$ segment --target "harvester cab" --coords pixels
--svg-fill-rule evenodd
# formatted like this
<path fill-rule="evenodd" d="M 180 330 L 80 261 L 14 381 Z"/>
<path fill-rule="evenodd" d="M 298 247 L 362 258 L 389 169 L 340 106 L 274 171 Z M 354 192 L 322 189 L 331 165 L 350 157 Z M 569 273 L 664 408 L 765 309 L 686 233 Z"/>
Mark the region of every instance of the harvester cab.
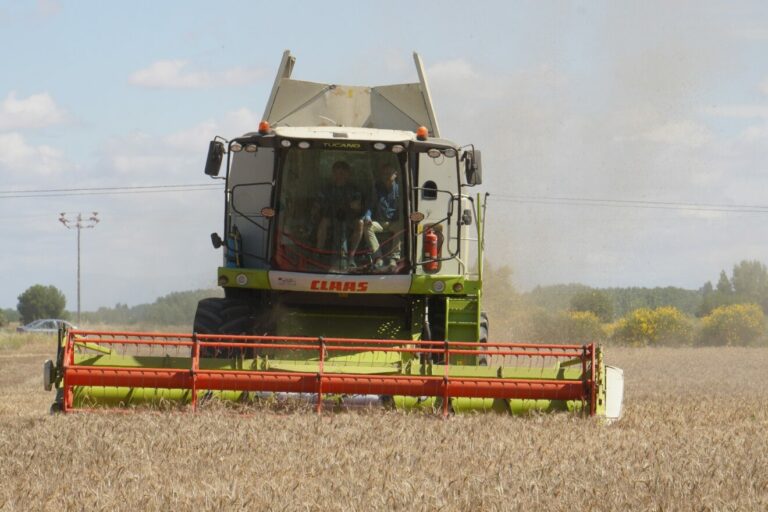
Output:
<path fill-rule="evenodd" d="M 196 404 L 201 396 L 249 400 L 278 396 L 306 397 L 318 406 L 381 402 L 401 408 L 440 408 L 444 413 L 478 409 L 514 412 L 534 410 L 576 410 L 615 419 L 621 413 L 622 371 L 604 365 L 600 348 L 593 345 L 541 345 L 489 342 L 489 321 L 482 308 L 485 196 L 472 192 L 482 181 L 481 153 L 472 145 L 462 146 L 441 137 L 421 59 L 414 53 L 418 82 L 375 87 L 315 83 L 291 79 L 295 59 L 285 51 L 259 129 L 229 140 L 218 137 L 210 142 L 204 173 L 225 182 L 224 232 L 210 235 L 214 246 L 224 251 L 217 278 L 225 297 L 204 299 L 198 304 L 192 336 L 161 337 L 151 334 L 71 332 L 61 338 L 59 364 L 48 372 L 61 390 L 60 404 L 65 410 L 90 402 L 124 404 L 170 399 Z M 148 347 L 168 352 L 162 362 L 140 351 Z"/>

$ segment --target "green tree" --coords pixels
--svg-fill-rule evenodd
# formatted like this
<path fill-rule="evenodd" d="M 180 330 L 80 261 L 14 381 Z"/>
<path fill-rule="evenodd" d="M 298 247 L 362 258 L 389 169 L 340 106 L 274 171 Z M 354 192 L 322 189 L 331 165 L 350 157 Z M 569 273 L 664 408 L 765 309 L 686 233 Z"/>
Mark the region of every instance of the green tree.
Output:
<path fill-rule="evenodd" d="M 720 274 L 718 282 L 716 288 L 717 292 L 724 294 L 729 294 L 733 292 L 732 284 L 729 280 L 724 270 L 722 270 Z"/>
<path fill-rule="evenodd" d="M 21 316 L 21 323 L 27 323 L 42 318 L 61 318 L 64 314 L 64 309 L 66 304 L 66 300 L 62 292 L 53 286 L 45 286 L 37 284 L 30 287 L 25 292 L 18 296 L 18 302 L 17 309 Z"/>
<path fill-rule="evenodd" d="M 8 320 L 7 319 L 3 310 L 0 310 L 0 327 L 4 327 L 7 323 Z"/>
<path fill-rule="evenodd" d="M 82 313 L 83 323 L 98 323 L 118 325 L 142 325 L 150 329 L 156 326 L 174 326 L 191 325 L 196 311 L 198 300 L 209 297 L 219 297 L 223 296 L 221 288 L 179 292 L 174 292 L 159 298 L 150 304 L 141 304 L 130 307 L 126 304 L 117 302 L 114 308 L 101 307 L 96 311 Z"/>
<path fill-rule="evenodd" d="M 597 316 L 604 323 L 610 322 L 613 318 L 613 304 L 610 297 L 601 290 L 594 290 L 583 291 L 578 293 L 571 298 L 570 303 L 570 310 L 576 312 L 590 312 Z"/>
<path fill-rule="evenodd" d="M 732 282 L 728 277 L 725 271 L 721 270 L 717 284 L 713 291 L 710 281 L 706 283 L 703 289 L 703 294 L 701 302 L 696 312 L 696 316 L 703 317 L 709 314 L 715 309 L 721 306 L 732 304 L 737 301 L 737 299 Z"/>
<path fill-rule="evenodd" d="M 741 345 L 752 345 L 765 342 L 765 316 L 762 309 L 757 304 L 734 304 L 721 306 L 713 310 L 712 313 L 702 319 L 702 328 L 699 334 L 697 342 L 699 345 L 710 346 L 726 345 L 730 346 Z"/>
<path fill-rule="evenodd" d="M 732 282 L 734 294 L 740 303 L 754 303 L 762 306 L 764 313 L 768 308 L 768 271 L 765 265 L 758 261 L 749 261 L 745 260 L 734 266 L 731 282 Z"/>
<path fill-rule="evenodd" d="M 568 309 L 572 297 L 581 292 L 585 292 L 591 290 L 588 286 L 580 284 L 557 284 L 559 285 L 538 286 L 525 294 L 526 301 L 532 306 L 544 308 L 552 312 Z"/>
<path fill-rule="evenodd" d="M 693 315 L 699 310 L 705 290 L 689 290 L 673 287 L 641 288 L 637 287 L 625 288 L 609 288 L 595 289 L 579 284 L 570 284 L 566 285 L 554 285 L 538 287 L 521 295 L 521 299 L 531 307 L 541 307 L 553 312 L 569 309 L 573 310 L 572 301 L 575 296 L 595 291 L 606 296 L 610 302 L 614 318 L 622 316 L 638 308 L 648 308 L 652 309 L 664 306 L 674 306 L 686 314 Z"/>
<path fill-rule="evenodd" d="M 768 271 L 765 265 L 758 261 L 752 260 L 744 260 L 733 267 L 732 276 L 730 280 L 723 269 L 720 274 L 718 282 L 713 292 L 705 286 L 702 290 L 703 294 L 701 302 L 696 314 L 700 317 L 708 315 L 718 307 L 736 304 L 754 303 L 762 307 L 764 312 L 768 312 Z"/>

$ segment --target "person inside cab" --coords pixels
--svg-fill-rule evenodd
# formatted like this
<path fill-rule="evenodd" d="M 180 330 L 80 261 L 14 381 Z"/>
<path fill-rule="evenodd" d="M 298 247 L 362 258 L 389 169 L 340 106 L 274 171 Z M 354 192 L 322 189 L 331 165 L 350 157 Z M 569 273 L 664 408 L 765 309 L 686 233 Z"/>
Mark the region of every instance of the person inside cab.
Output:
<path fill-rule="evenodd" d="M 353 268 L 357 266 L 356 256 L 364 231 L 364 226 L 371 223 L 371 194 L 366 192 L 352 181 L 352 169 L 347 162 L 339 160 L 333 163 L 331 170 L 331 181 L 324 186 L 320 192 L 321 204 L 321 218 L 317 231 L 316 248 L 323 249 L 330 248 L 331 252 L 341 256 L 340 266 L 342 269 Z"/>
<path fill-rule="evenodd" d="M 376 199 L 373 211 L 373 217 L 365 222 L 365 230 L 366 238 L 372 252 L 375 268 L 392 270 L 396 267 L 401 255 L 403 225 L 400 213 L 400 199 L 399 186 L 397 182 L 398 174 L 397 168 L 390 164 L 384 164 L 378 170 L 375 182 L 375 189 Z M 380 235 L 383 239 L 383 244 L 379 239 Z"/>

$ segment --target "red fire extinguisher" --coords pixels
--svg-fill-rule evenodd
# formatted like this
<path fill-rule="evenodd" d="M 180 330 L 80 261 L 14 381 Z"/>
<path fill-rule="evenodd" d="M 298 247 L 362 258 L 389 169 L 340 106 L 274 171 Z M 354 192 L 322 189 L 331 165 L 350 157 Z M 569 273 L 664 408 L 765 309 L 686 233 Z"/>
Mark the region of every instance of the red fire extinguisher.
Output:
<path fill-rule="evenodd" d="M 429 228 L 424 232 L 423 249 L 423 259 L 427 260 L 429 259 L 434 260 L 438 260 L 438 236 L 434 229 Z M 439 270 L 439 261 L 430 261 L 423 265 L 425 271 L 429 273 L 436 272 Z"/>

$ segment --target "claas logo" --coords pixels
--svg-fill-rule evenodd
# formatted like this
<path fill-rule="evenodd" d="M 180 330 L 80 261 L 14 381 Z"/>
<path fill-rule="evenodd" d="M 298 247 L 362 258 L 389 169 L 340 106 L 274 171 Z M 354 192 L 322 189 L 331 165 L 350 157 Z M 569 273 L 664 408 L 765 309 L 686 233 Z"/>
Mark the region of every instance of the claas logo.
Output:
<path fill-rule="evenodd" d="M 313 280 L 310 285 L 311 290 L 320 291 L 334 291 L 343 293 L 348 292 L 367 292 L 368 288 L 368 282 L 364 281 L 345 281 L 323 280 Z"/>

